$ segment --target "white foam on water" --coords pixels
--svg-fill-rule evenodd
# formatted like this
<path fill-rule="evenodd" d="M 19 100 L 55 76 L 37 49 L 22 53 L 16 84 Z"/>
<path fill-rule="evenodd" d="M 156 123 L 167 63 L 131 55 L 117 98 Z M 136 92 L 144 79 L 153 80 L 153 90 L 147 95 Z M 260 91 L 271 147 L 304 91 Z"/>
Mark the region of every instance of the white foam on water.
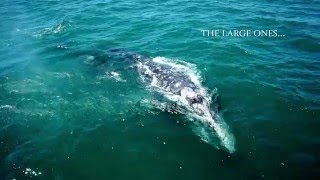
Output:
<path fill-rule="evenodd" d="M 0 109 L 10 109 L 15 108 L 13 106 L 9 105 L 0 105 Z"/>
<path fill-rule="evenodd" d="M 230 133 L 228 125 L 224 121 L 219 115 L 214 112 L 211 112 L 210 108 L 206 106 L 201 106 L 201 104 L 195 104 L 195 106 L 191 107 L 185 97 L 193 96 L 193 92 L 187 89 L 183 89 L 181 96 L 173 93 L 169 91 L 160 85 L 159 80 L 154 72 L 150 68 L 147 63 L 139 62 L 138 67 L 141 77 L 144 81 L 146 74 L 151 80 L 150 89 L 155 90 L 160 93 L 164 95 L 169 101 L 174 102 L 179 106 L 183 107 L 188 111 L 180 112 L 186 114 L 193 122 L 193 118 L 202 123 L 196 123 L 193 130 L 195 131 L 197 135 L 201 137 L 202 140 L 216 147 L 216 143 L 212 141 L 211 135 L 216 135 L 216 137 L 220 139 L 221 143 L 220 144 L 231 153 L 235 152 L 235 139 L 232 133 Z M 182 73 L 188 76 L 193 83 L 198 87 L 200 91 L 200 95 L 205 99 L 210 105 L 212 101 L 211 97 L 213 95 L 209 93 L 207 89 L 201 85 L 203 80 L 200 74 L 197 70 L 195 65 L 182 61 L 178 60 L 174 60 L 163 57 L 156 57 L 151 60 L 156 63 L 163 64 L 170 66 L 173 71 L 178 73 Z M 203 116 L 198 115 L 195 109 L 198 109 L 202 112 L 204 112 Z M 211 133 L 205 130 L 206 127 L 214 131 Z"/>
<path fill-rule="evenodd" d="M 117 82 L 126 82 L 126 80 L 122 78 L 122 75 L 120 73 L 113 71 L 109 72 L 105 72 L 105 75 L 101 76 L 98 76 L 98 79 L 111 79 Z"/>
<path fill-rule="evenodd" d="M 91 55 L 87 55 L 83 56 L 84 60 L 83 61 L 85 64 L 94 65 L 94 63 L 95 57 Z"/>
<path fill-rule="evenodd" d="M 27 169 L 23 170 L 23 172 L 25 175 L 29 175 L 30 177 L 34 176 L 38 176 L 42 174 L 42 172 L 38 171 L 40 172 L 37 172 L 33 170 L 30 168 L 25 168 Z"/>
<path fill-rule="evenodd" d="M 37 31 L 32 34 L 35 37 L 41 37 L 45 35 L 56 34 L 62 33 L 62 32 L 66 30 L 67 27 L 72 27 L 71 24 L 66 21 L 63 21 L 50 27 L 47 27 L 41 30 Z"/>

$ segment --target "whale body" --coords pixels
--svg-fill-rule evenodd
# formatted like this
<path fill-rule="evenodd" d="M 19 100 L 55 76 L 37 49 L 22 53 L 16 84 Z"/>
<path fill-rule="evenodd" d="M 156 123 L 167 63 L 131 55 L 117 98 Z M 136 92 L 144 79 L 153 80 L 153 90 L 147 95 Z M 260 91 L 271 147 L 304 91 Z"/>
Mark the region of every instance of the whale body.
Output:
<path fill-rule="evenodd" d="M 233 135 L 229 132 L 228 127 L 219 115 L 215 109 L 215 111 L 210 108 L 211 100 L 212 102 L 211 95 L 208 91 L 202 84 L 198 74 L 196 72 L 195 67 L 191 64 L 184 62 L 171 61 L 162 57 L 152 58 L 133 52 L 121 49 L 114 49 L 110 51 L 111 56 L 128 60 L 134 62 L 136 68 L 141 78 L 151 89 L 160 93 L 166 97 L 169 100 L 175 103 L 177 107 L 184 109 L 183 113 L 190 115 L 194 118 L 197 123 L 209 128 L 220 140 L 222 145 L 227 151 L 231 153 L 235 151 L 235 141 Z"/>

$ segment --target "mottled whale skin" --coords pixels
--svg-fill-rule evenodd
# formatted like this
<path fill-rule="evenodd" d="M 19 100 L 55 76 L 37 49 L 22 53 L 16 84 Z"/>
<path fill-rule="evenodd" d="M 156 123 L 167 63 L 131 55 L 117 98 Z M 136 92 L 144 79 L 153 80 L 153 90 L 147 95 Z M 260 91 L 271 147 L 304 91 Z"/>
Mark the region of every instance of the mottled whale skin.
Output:
<path fill-rule="evenodd" d="M 109 51 L 114 55 L 133 60 L 134 62 L 144 66 L 139 66 L 138 70 L 141 75 L 143 75 L 144 79 L 151 83 L 152 83 L 153 79 L 157 79 L 156 85 L 164 91 L 183 97 L 188 102 L 191 107 L 193 107 L 195 112 L 200 116 L 209 115 L 206 113 L 210 112 L 209 104 L 203 96 L 201 92 L 201 88 L 193 82 L 191 78 L 187 75 L 176 70 L 170 66 L 166 64 L 156 63 L 150 58 L 134 52 L 121 49 L 113 49 Z"/>

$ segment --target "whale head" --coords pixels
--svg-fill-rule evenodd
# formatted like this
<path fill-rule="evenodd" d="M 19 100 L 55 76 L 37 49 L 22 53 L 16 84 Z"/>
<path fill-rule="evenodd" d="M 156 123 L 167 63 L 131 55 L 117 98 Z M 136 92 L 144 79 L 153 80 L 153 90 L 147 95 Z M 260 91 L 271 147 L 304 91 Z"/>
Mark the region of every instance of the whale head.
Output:
<path fill-rule="evenodd" d="M 191 88 L 187 87 L 185 88 L 183 88 L 180 93 L 181 93 L 182 99 L 183 97 L 188 104 L 190 108 L 191 107 L 193 112 L 197 114 L 198 116 L 207 117 L 211 117 L 210 106 L 208 101 L 197 89 L 195 90 Z"/>

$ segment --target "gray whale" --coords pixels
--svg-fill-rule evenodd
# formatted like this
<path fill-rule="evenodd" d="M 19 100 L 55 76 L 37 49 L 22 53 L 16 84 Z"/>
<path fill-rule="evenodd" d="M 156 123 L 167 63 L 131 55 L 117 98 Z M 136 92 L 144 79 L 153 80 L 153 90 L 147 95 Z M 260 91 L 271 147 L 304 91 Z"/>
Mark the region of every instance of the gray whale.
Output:
<path fill-rule="evenodd" d="M 159 92 L 172 102 L 176 103 L 178 107 L 181 107 L 187 111 L 183 112 L 190 115 L 196 119 L 196 122 L 210 128 L 220 140 L 223 147 L 231 153 L 235 151 L 235 141 L 233 135 L 229 132 L 228 127 L 218 113 L 210 108 L 211 100 L 211 96 L 207 89 L 202 84 L 198 74 L 195 73 L 196 70 L 194 66 L 185 62 L 174 62 L 162 57 L 152 58 L 134 52 L 121 49 L 113 49 L 109 51 L 110 56 L 130 61 L 134 64 L 142 80 L 153 90 Z"/>

